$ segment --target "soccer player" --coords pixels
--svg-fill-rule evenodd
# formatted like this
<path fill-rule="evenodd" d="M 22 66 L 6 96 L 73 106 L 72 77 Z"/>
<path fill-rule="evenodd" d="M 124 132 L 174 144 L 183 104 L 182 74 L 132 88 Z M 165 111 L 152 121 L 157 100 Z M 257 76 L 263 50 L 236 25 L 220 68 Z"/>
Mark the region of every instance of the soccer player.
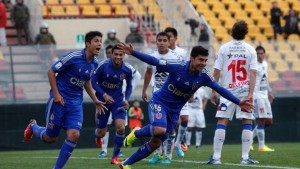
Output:
<path fill-rule="evenodd" d="M 254 107 L 248 100 L 241 101 L 230 93 L 229 91 L 219 86 L 217 82 L 213 78 L 205 67 L 208 59 L 208 50 L 207 50 L 200 46 L 193 47 L 191 52 L 190 61 L 184 62 L 177 62 L 161 59 L 135 51 L 134 51 L 132 46 L 127 44 L 119 43 L 118 46 L 123 49 L 124 52 L 130 54 L 143 61 L 156 67 L 157 69 L 165 72 L 169 72 L 169 75 L 162 87 L 154 93 L 148 107 L 149 118 L 151 123 L 140 129 L 135 129 L 124 139 L 124 147 L 129 147 L 135 142 L 137 138 L 144 137 L 151 137 L 150 141 L 141 146 L 137 151 L 120 165 L 119 168 L 124 169 L 130 169 L 132 164 L 150 155 L 153 151 L 159 147 L 162 143 L 174 129 L 179 119 L 179 112 L 193 94 L 202 86 L 209 86 L 218 92 L 223 96 L 248 111 L 252 111 Z"/>
<path fill-rule="evenodd" d="M 221 46 L 218 52 L 214 67 L 214 77 L 218 82 L 222 70 L 222 86 L 228 90 L 240 99 L 245 98 L 253 103 L 253 95 L 255 84 L 257 64 L 257 57 L 255 49 L 243 40 L 248 32 L 248 26 L 246 22 L 242 20 L 243 21 L 238 21 L 233 25 L 231 34 L 234 39 Z M 207 162 L 207 164 L 221 164 L 221 153 L 223 144 L 225 140 L 226 127 L 232 119 L 235 112 L 236 112 L 236 118 L 242 121 L 243 128 L 241 137 L 242 143 L 242 157 L 240 163 L 243 164 L 248 164 L 257 163 L 259 162 L 250 158 L 249 154 L 252 137 L 252 124 L 253 114 L 246 111 L 238 107 L 234 103 L 221 96 L 216 115 L 218 119 L 217 126 L 215 131 L 213 147 L 214 153 L 211 158 Z M 216 105 L 217 95 L 215 91 L 212 91 L 211 102 Z"/>
<path fill-rule="evenodd" d="M 109 45 L 105 48 L 105 52 L 106 58 L 111 58 L 112 56 L 112 50 L 113 46 L 111 45 Z"/>
<path fill-rule="evenodd" d="M 168 48 L 170 40 L 170 39 L 169 35 L 165 32 L 161 32 L 157 34 L 156 39 L 157 50 L 153 51 L 150 55 L 151 55 L 159 59 L 162 59 L 167 60 L 173 62 L 177 62 L 181 60 L 183 60 L 183 58 L 175 53 L 175 52 Z M 154 77 L 153 92 L 154 92 L 161 88 L 165 82 L 169 74 L 168 72 L 157 69 L 154 67 L 150 65 L 148 65 L 148 66 L 145 73 L 144 80 L 144 84 L 143 88 L 142 97 L 144 101 L 148 102 L 148 99 L 146 91 L 148 87 L 152 77 L 153 75 Z M 149 163 L 154 164 L 156 163 L 163 158 L 162 146 L 156 150 L 156 152 L 153 156 L 149 161 Z M 165 141 L 167 142 L 169 141 L 174 143 L 175 135 L 175 129 L 174 132 L 171 136 L 170 134 L 169 138 Z M 167 153 L 165 149 L 165 155 L 170 154 L 171 151 L 168 152 Z M 163 161 L 166 161 L 167 163 L 167 159 Z M 171 148 L 168 149 L 171 150 Z M 153 74 L 154 71 L 154 76 Z"/>
<path fill-rule="evenodd" d="M 93 72 L 97 66 L 97 60 L 95 56 L 100 52 L 102 45 L 102 33 L 95 31 L 90 31 L 85 36 L 85 42 L 86 48 L 82 50 L 67 53 L 55 63 L 51 67 L 48 72 L 49 82 L 51 87 L 50 94 L 46 109 L 46 127 L 42 127 L 37 124 L 36 120 L 31 120 L 24 132 L 24 141 L 30 141 L 34 135 L 44 142 L 49 143 L 54 143 L 57 139 L 61 128 L 66 129 L 67 138 L 61 148 L 61 150 L 55 165 L 53 169 L 59 169 L 63 168 L 70 156 L 73 150 L 76 146 L 77 141 L 79 137 L 83 121 L 83 111 L 82 107 L 83 97 L 83 87 L 85 89 L 95 104 L 99 113 L 104 112 L 105 107 L 103 105 L 104 103 L 99 101 L 96 97 L 93 91 L 90 79 Z"/>
<path fill-rule="evenodd" d="M 105 136 L 107 129 L 107 122 L 111 112 L 113 118 L 116 130 L 114 141 L 114 149 L 112 157 L 111 164 L 120 164 L 118 157 L 124 138 L 125 134 L 125 129 L 126 109 L 128 109 L 129 105 L 128 101 L 132 92 L 132 77 L 135 71 L 135 70 L 129 63 L 123 62 L 123 60 L 125 53 L 115 45 L 112 50 L 112 58 L 107 59 L 99 63 L 98 67 L 92 77 L 92 85 L 96 92 L 96 95 L 99 100 L 106 102 L 107 110 L 104 111 L 106 113 L 98 114 L 96 123 L 96 127 L 95 133 L 96 139 L 100 140 Z M 125 102 L 124 100 L 124 96 L 122 91 L 123 81 L 125 79 L 127 84 L 125 94 Z"/>
<path fill-rule="evenodd" d="M 188 148 L 191 144 L 191 140 L 192 132 L 193 128 L 195 128 L 195 136 L 196 142 L 195 140 L 196 146 L 196 148 L 200 147 L 202 138 L 202 129 L 206 127 L 205 120 L 204 111 L 207 103 L 208 97 L 207 93 L 206 92 L 203 88 L 199 88 L 196 92 L 192 98 L 189 103 L 189 117 L 188 128 L 186 132 L 186 143 L 188 146 Z"/>
<path fill-rule="evenodd" d="M 266 62 L 264 60 L 265 54 L 265 50 L 262 46 L 258 46 L 256 49 L 258 63 L 257 65 L 257 69 L 256 84 L 254 98 L 255 107 L 254 116 L 256 117 L 256 121 L 257 125 L 253 131 L 253 137 L 254 139 L 257 135 L 259 146 L 258 151 L 261 152 L 267 152 L 274 151 L 274 149 L 272 149 L 265 145 L 265 130 L 264 130 L 266 126 L 272 125 L 273 121 L 272 120 L 272 112 L 270 102 L 272 102 L 274 98 L 268 81 L 268 66 Z"/>
<path fill-rule="evenodd" d="M 175 148 L 177 152 L 178 157 L 182 158 L 183 156 L 184 158 L 184 153 L 182 149 L 181 148 L 181 143 L 185 142 L 184 141 L 184 138 L 186 131 L 189 118 L 189 110 L 188 103 L 186 103 L 180 112 L 180 124 L 178 128 L 177 136 L 175 144 Z M 187 51 L 182 48 L 178 47 L 176 44 L 178 34 L 176 29 L 171 27 L 166 27 L 165 31 L 170 37 L 170 43 L 169 48 L 173 50 L 174 52 L 180 56 L 182 56 L 185 61 L 187 61 L 188 60 L 187 55 Z M 176 136 L 175 129 L 174 131 L 165 142 L 164 144 L 165 156 L 163 160 L 160 162 L 163 164 L 167 164 L 171 163 L 172 155 L 174 144 L 175 134 Z"/>

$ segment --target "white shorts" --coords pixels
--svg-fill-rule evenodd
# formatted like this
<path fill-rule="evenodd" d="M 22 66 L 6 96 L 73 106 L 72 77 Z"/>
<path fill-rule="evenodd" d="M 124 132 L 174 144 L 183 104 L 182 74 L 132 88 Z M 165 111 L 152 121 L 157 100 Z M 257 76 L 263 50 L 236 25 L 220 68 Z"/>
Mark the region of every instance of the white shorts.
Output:
<path fill-rule="evenodd" d="M 203 110 L 198 108 L 193 108 L 189 107 L 189 116 L 188 127 L 189 127 L 205 128 L 206 126 L 205 119 Z"/>
<path fill-rule="evenodd" d="M 110 113 L 110 115 L 108 119 L 107 125 L 111 125 L 113 121 L 112 117 L 112 113 Z M 129 125 L 128 124 L 128 117 L 126 114 L 125 118 L 126 116 L 125 122 L 125 126 Z M 97 117 L 97 116 L 96 115 L 96 117 Z"/>
<path fill-rule="evenodd" d="M 186 103 L 183 107 L 180 112 L 180 116 L 185 115 L 189 115 L 189 110 L 188 103 Z"/>
<path fill-rule="evenodd" d="M 272 113 L 271 106 L 269 101 L 268 98 L 257 98 L 259 99 L 255 99 L 254 104 L 255 102 L 255 109 L 254 114 L 255 118 L 267 118 L 271 119 L 273 118 Z"/>
<path fill-rule="evenodd" d="M 246 112 L 242 111 L 240 107 L 234 103 L 222 97 L 220 97 L 220 103 L 218 107 L 217 112 L 215 117 L 219 118 L 229 118 L 227 119 L 232 120 L 234 114 L 236 111 L 236 119 L 249 119 L 253 120 L 254 119 L 253 112 L 251 113 Z M 238 98 L 241 99 L 243 98 Z"/>

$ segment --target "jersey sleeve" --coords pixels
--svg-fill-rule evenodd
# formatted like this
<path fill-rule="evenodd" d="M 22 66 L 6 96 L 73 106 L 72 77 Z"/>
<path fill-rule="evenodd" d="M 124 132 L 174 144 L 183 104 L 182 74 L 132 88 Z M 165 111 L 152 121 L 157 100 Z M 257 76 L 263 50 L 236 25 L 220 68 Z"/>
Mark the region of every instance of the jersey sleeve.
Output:
<path fill-rule="evenodd" d="M 249 66 L 250 70 L 257 70 L 257 54 L 255 50 L 253 48 L 251 51 L 251 56 Z"/>
<path fill-rule="evenodd" d="M 125 99 L 128 100 L 129 100 L 130 97 L 132 93 L 133 87 L 132 83 L 133 77 L 136 72 L 136 71 L 129 63 L 125 63 L 125 66 L 129 69 L 128 76 L 126 76 L 126 84 Z"/>
<path fill-rule="evenodd" d="M 75 57 L 73 52 L 69 53 L 63 56 L 56 62 L 51 66 L 53 67 L 51 67 L 54 72 L 58 73 L 66 69 L 71 66 L 74 62 Z"/>
<path fill-rule="evenodd" d="M 215 69 L 222 70 L 224 61 L 223 58 L 224 58 L 223 53 L 223 48 L 221 47 L 218 52 L 216 58 L 214 66 Z"/>
<path fill-rule="evenodd" d="M 230 92 L 226 89 L 222 87 L 215 81 L 212 82 L 212 84 L 211 82 L 209 87 L 211 88 L 221 95 L 221 96 L 234 103 L 237 105 L 239 105 L 240 101 L 237 97 L 236 97 Z"/>

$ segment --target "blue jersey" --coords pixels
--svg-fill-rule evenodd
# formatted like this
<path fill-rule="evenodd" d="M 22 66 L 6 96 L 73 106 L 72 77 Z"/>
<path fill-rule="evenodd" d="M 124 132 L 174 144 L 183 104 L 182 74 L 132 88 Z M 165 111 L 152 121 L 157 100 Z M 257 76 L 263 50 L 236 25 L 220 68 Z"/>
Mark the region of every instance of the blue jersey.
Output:
<path fill-rule="evenodd" d="M 122 92 L 123 81 L 125 78 L 127 84 L 125 94 L 125 99 L 128 100 L 132 92 L 132 81 L 133 75 L 136 71 L 129 63 L 123 62 L 121 67 L 119 68 L 114 68 L 113 66 L 112 59 L 107 59 L 99 63 L 98 67 L 92 77 L 92 85 L 93 87 L 96 91 L 96 95 L 99 100 L 104 101 L 103 94 L 107 93 L 109 95 L 113 98 L 115 103 L 123 103 L 124 97 L 123 93 Z"/>
<path fill-rule="evenodd" d="M 92 74 L 96 68 L 98 63 L 96 57 L 94 59 L 91 63 L 87 61 L 85 53 L 85 49 L 76 51 L 70 52 L 61 57 L 57 62 L 52 65 L 52 68 L 55 73 L 58 73 L 56 77 L 57 85 L 58 90 L 64 99 L 65 105 L 70 106 L 78 106 L 82 104 L 83 98 L 83 88 L 86 82 L 90 80 Z M 50 89 L 50 96 L 53 97 L 53 93 Z"/>
<path fill-rule="evenodd" d="M 194 74 L 189 73 L 190 61 L 179 63 L 169 62 L 165 60 L 159 60 L 152 56 L 141 53 L 134 51 L 133 55 L 139 59 L 147 63 L 155 66 L 162 71 L 169 72 L 169 75 L 167 79 L 162 88 L 155 92 L 152 99 L 155 102 L 159 102 L 165 107 L 166 111 L 175 113 L 179 112 L 193 94 L 202 86 L 207 86 L 215 90 L 224 97 L 239 105 L 240 100 L 233 96 L 230 92 L 218 85 L 218 84 L 214 79 L 206 68 L 201 72 Z"/>

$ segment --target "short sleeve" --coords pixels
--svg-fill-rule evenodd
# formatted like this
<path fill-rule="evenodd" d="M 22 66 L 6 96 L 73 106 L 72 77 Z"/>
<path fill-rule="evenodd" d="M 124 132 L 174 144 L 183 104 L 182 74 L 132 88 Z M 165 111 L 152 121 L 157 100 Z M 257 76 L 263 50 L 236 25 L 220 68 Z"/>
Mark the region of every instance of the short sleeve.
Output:
<path fill-rule="evenodd" d="M 70 52 L 72 53 L 69 53 L 60 58 L 59 60 L 52 65 L 52 67 L 51 67 L 54 72 L 58 73 L 62 71 L 63 70 L 64 70 L 74 63 L 74 59 L 76 58 L 76 54 L 75 56 L 74 52 Z"/>
<path fill-rule="evenodd" d="M 220 48 L 217 54 L 214 66 L 215 69 L 222 70 L 223 66 L 223 61 L 224 63 L 223 58 L 224 57 L 223 54 L 222 48 Z"/>

